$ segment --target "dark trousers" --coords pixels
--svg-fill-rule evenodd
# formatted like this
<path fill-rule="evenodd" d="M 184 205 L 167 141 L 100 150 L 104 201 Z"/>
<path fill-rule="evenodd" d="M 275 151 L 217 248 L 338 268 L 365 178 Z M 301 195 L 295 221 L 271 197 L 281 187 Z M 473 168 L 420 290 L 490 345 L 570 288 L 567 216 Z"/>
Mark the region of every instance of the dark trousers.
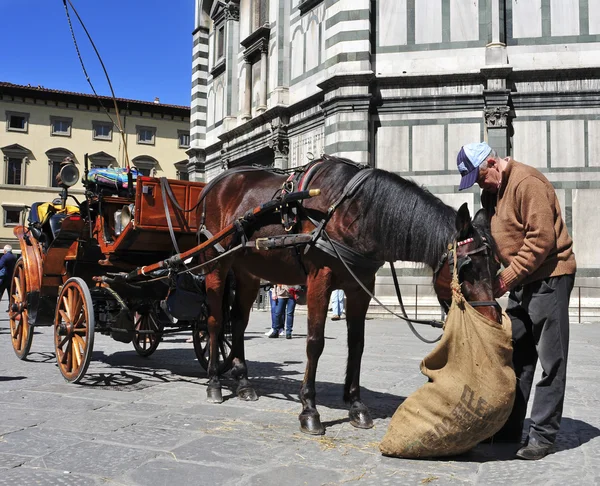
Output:
<path fill-rule="evenodd" d="M 553 444 L 561 423 L 565 391 L 569 336 L 569 321 L 568 308 L 570 295 L 573 288 L 575 275 L 563 275 L 556 277 L 551 277 L 520 286 L 510 292 L 507 311 L 512 323 L 513 345 L 513 363 L 517 380 L 516 398 L 511 415 L 503 429 L 503 433 L 519 435 L 522 431 L 538 358 L 542 368 L 542 379 L 536 384 L 531 414 L 531 425 L 528 436 L 534 437 L 542 443 Z"/>

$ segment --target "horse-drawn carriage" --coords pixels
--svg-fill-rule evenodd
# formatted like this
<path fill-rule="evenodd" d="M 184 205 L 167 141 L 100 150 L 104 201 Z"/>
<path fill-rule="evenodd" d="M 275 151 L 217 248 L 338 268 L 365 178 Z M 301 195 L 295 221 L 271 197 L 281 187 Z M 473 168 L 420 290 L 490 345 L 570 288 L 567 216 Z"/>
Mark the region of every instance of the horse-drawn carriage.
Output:
<path fill-rule="evenodd" d="M 156 272 L 142 286 L 123 282 L 109 282 L 111 274 L 129 271 L 172 256 L 174 245 L 186 251 L 197 244 L 195 216 L 189 209 L 193 207 L 204 187 L 202 183 L 137 176 L 132 169 L 127 179 L 114 178 L 113 185 L 99 182 L 88 176 L 86 157 L 85 199 L 80 202 L 67 192 L 79 179 L 79 170 L 72 164 L 64 165 L 59 175 L 59 183 L 63 192 L 61 200 L 55 203 L 34 203 L 31 207 L 26 225 L 19 226 L 13 231 L 19 240 L 22 255 L 16 264 L 9 296 L 9 315 L 13 349 L 21 360 L 29 354 L 35 326 L 53 326 L 56 355 L 60 371 L 68 382 L 77 382 L 84 376 L 91 357 L 95 331 L 108 335 L 121 342 L 131 343 L 140 356 L 150 356 L 156 349 L 164 333 L 193 330 L 195 355 L 205 369 L 208 362 L 206 342 L 206 312 L 203 308 L 202 279 L 190 277 L 186 291 L 196 302 L 187 303 L 196 311 L 182 310 L 181 298 L 175 303 L 176 286 L 168 269 Z M 229 346 L 227 335 L 229 331 L 225 329 L 221 337 L 221 360 L 227 360 Z"/>

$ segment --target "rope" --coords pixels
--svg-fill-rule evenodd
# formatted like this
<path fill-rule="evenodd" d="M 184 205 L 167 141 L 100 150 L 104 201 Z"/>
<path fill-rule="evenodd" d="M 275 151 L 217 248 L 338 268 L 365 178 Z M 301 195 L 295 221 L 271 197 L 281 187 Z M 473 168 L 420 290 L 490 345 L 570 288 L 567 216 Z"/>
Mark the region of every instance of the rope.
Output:
<path fill-rule="evenodd" d="M 429 340 L 421 336 L 413 326 L 411 320 L 404 317 L 392 310 L 384 304 L 371 292 L 365 286 L 351 269 L 344 259 L 341 256 L 338 252 L 335 243 L 330 238 L 326 231 L 324 230 L 321 232 L 332 246 L 339 260 L 342 262 L 346 269 L 364 291 L 384 309 L 393 315 L 405 321 L 415 336 L 423 342 L 430 344 L 434 344 L 441 339 L 442 335 L 433 340 Z M 433 327 L 442 328 L 443 324 L 436 321 L 429 321 L 429 324 Z"/>

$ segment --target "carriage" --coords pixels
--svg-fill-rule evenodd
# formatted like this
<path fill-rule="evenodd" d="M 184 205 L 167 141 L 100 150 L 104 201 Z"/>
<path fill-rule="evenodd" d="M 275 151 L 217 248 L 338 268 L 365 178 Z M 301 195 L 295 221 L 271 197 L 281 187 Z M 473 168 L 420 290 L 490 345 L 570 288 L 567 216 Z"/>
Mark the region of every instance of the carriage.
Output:
<path fill-rule="evenodd" d="M 89 179 L 86 155 L 85 199 L 81 202 L 67 192 L 79 179 L 79 171 L 74 164 L 64 164 L 57 179 L 62 190 L 61 200 L 54 203 L 35 203 L 31 206 L 26 224 L 16 227 L 14 233 L 19 239 L 21 255 L 15 266 L 9 297 L 9 317 L 13 348 L 19 359 L 25 359 L 30 351 L 34 334 L 33 329 L 38 326 L 53 326 L 56 356 L 61 373 L 68 382 L 78 382 L 84 375 L 91 359 L 95 333 L 105 334 L 120 342 L 131 343 L 139 355 L 148 357 L 157 349 L 163 335 L 171 332 L 192 331 L 195 352 L 200 364 L 206 369 L 208 361 L 208 349 L 206 345 L 206 318 L 201 277 L 188 276 L 186 288 L 180 277 L 178 291 L 176 279 L 179 275 L 167 268 L 147 275 L 142 285 L 115 280 L 110 277 L 171 257 L 175 248 L 184 251 L 196 246 L 198 229 L 192 209 L 205 184 L 197 182 L 161 179 L 136 175 L 132 170 L 123 182 L 115 178 L 114 186 Z M 228 335 L 231 331 L 225 328 L 220 338 L 220 358 L 225 369 L 230 349 Z M 231 303 L 224 298 L 225 314 Z"/>

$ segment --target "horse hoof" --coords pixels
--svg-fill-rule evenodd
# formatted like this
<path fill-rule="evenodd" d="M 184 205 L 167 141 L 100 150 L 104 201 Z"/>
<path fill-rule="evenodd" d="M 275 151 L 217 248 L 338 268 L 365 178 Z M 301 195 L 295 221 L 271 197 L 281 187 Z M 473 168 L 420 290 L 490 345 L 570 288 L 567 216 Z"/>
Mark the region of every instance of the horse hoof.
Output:
<path fill-rule="evenodd" d="M 208 388 L 207 391 L 207 402 L 212 403 L 222 403 L 223 401 L 222 393 L 220 388 Z"/>
<path fill-rule="evenodd" d="M 367 408 L 365 406 L 360 408 L 351 408 L 349 415 L 351 425 L 357 428 L 366 429 L 371 429 L 374 425 L 373 420 Z"/>
<path fill-rule="evenodd" d="M 238 390 L 237 393 L 239 399 L 245 401 L 256 401 L 258 400 L 258 396 L 255 390 L 251 387 L 245 387 L 245 388 Z"/>
<path fill-rule="evenodd" d="M 311 435 L 325 435 L 325 428 L 320 421 L 320 417 L 318 413 L 317 413 L 313 415 L 308 415 L 302 414 L 299 416 L 300 424 L 300 428 L 301 432 Z"/>

